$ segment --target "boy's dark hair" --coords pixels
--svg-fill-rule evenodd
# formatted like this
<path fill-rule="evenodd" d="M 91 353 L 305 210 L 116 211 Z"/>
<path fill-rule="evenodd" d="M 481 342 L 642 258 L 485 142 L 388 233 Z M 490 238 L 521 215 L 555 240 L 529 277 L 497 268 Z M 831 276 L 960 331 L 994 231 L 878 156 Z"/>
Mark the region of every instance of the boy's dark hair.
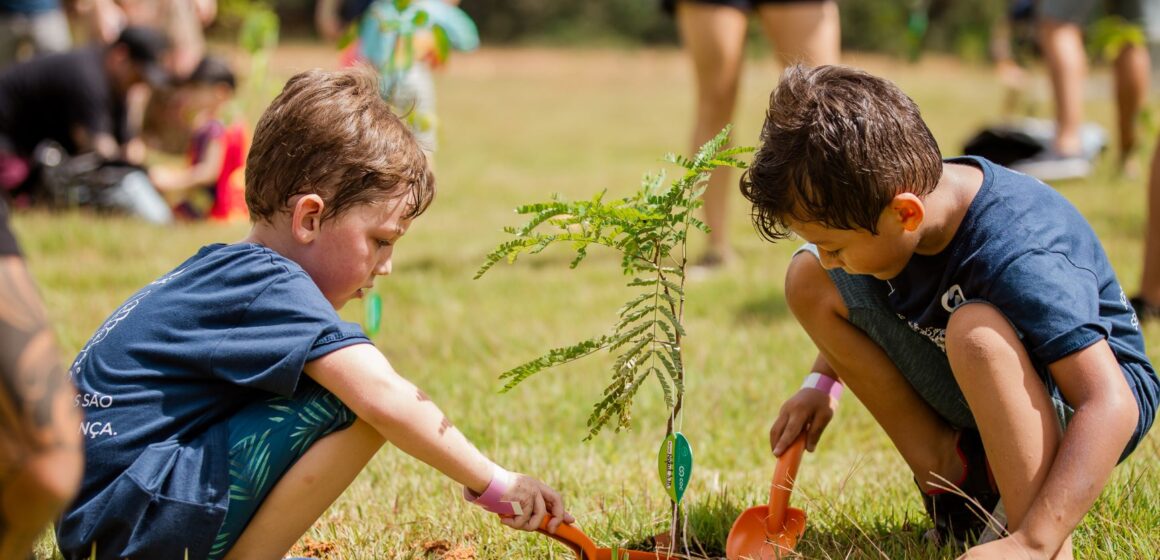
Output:
<path fill-rule="evenodd" d="M 186 80 L 186 84 L 209 85 L 215 85 L 222 84 L 228 86 L 230 90 L 236 89 L 236 78 L 229 64 L 225 59 L 212 55 L 206 55 L 199 63 Z"/>
<path fill-rule="evenodd" d="M 276 214 L 286 209 L 290 198 L 300 194 L 318 194 L 327 203 L 322 219 L 334 218 L 355 206 L 406 195 L 411 203 L 405 217 L 416 217 L 427 208 L 435 195 L 435 182 L 424 153 L 405 123 L 398 118 L 380 96 L 379 76 L 366 65 L 355 68 L 331 72 L 312 70 L 294 75 L 262 115 L 255 130 L 246 166 L 246 202 L 253 221 L 271 222 Z"/>
<path fill-rule="evenodd" d="M 786 69 L 771 97 L 757 152 L 740 182 L 743 195 L 753 204 L 752 219 L 760 234 L 772 241 L 789 237 L 788 222 L 816 222 L 833 229 L 859 229 L 875 233 L 881 213 L 898 193 L 909 192 L 922 196 L 935 189 L 943 168 L 937 143 L 923 120 L 915 103 L 891 82 L 851 68 L 839 66 L 804 67 L 797 64 Z"/>

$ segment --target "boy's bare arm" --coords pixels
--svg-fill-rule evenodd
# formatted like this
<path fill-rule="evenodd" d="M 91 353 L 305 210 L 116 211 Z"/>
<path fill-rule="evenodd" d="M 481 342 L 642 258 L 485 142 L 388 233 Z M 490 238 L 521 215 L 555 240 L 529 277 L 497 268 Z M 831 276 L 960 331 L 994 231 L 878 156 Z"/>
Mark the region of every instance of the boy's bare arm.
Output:
<path fill-rule="evenodd" d="M 214 139 L 206 145 L 201 161 L 189 167 L 177 167 L 153 166 L 149 168 L 149 177 L 159 191 L 182 191 L 211 185 L 216 182 L 223 163 L 225 153 L 223 142 L 219 139 Z"/>
<path fill-rule="evenodd" d="M 337 396 L 358 416 L 372 426 L 386 439 L 403 451 L 433 467 L 477 494 L 482 494 L 492 481 L 493 463 L 470 443 L 426 394 L 396 372 L 379 350 L 370 344 L 358 344 L 338 350 L 307 364 L 306 373 Z M 563 501 L 553 489 L 530 477 L 517 475 L 517 480 L 505 497 L 521 502 L 524 513 L 504 520 L 504 525 L 532 531 L 538 527 L 545 513 L 549 513 L 554 517 L 549 528 L 553 531 L 561 522 L 573 520 L 564 508 Z"/>
<path fill-rule="evenodd" d="M 384 437 L 402 450 L 434 467 L 477 493 L 482 493 L 492 478 L 490 461 L 472 445 L 450 422 L 441 410 L 417 387 L 395 372 L 385 357 L 373 345 L 361 344 L 344 348 L 307 364 L 306 373 L 337 396 L 358 416 L 376 428 Z"/>
<path fill-rule="evenodd" d="M 1043 486 L 1033 502 L 1021 526 L 1011 528 L 1013 537 L 1032 550 L 1040 551 L 1049 556 L 1057 550 L 1092 506 L 1107 482 L 1138 421 L 1138 407 L 1107 341 L 1101 341 L 1051 364 L 1049 368 L 1064 397 L 1075 409 L 1075 414 L 1068 424 L 1059 449 Z"/>

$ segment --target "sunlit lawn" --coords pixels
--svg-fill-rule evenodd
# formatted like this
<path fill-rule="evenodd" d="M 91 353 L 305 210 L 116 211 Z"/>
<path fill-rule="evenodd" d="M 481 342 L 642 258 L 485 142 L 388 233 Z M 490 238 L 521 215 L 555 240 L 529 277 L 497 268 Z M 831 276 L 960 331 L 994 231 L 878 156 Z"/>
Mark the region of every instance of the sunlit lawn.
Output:
<path fill-rule="evenodd" d="M 690 72 L 677 51 L 498 51 L 459 56 L 438 78 L 441 128 L 437 165 L 440 196 L 397 248 L 394 275 L 380 285 L 385 321 L 375 341 L 398 369 L 425 389 L 481 449 L 507 468 L 535 474 L 562 490 L 587 532 L 604 545 L 633 541 L 666 529 L 667 503 L 655 470 L 666 414 L 658 386 L 641 390 L 632 430 L 583 442 L 586 416 L 606 383 L 610 358 L 601 356 L 532 378 L 510 393 L 498 395 L 497 374 L 547 349 L 603 332 L 626 295 L 614 255 L 597 253 L 574 272 L 563 254 L 548 254 L 497 269 L 478 282 L 471 278 L 488 250 L 505 238 L 500 228 L 515 223 L 512 207 L 557 193 L 584 198 L 601 189 L 626 195 L 667 151 L 687 151 L 692 106 Z M 766 434 L 781 401 L 793 392 L 814 359 L 811 344 L 784 307 L 781 279 L 794 243 L 766 244 L 754 234 L 740 196 L 733 198 L 731 233 L 741 258 L 735 267 L 688 288 L 687 406 L 681 427 L 695 448 L 695 475 L 684 502 L 722 529 L 703 535 L 707 546 L 719 546 L 737 510 L 764 502 L 773 465 Z M 541 536 L 512 532 L 461 499 L 458 485 L 389 446 L 309 532 L 310 549 L 335 558 L 439 558 L 435 540 L 478 558 L 567 558 L 563 549 Z M 920 535 L 929 527 L 909 473 L 882 432 L 854 398 L 846 398 L 816 453 L 804 458 L 795 500 L 811 517 L 798 551 L 807 558 L 924 558 L 956 555 L 924 545 Z M 67 361 L 108 314 L 135 289 L 182 261 L 204 243 L 241 239 L 246 225 L 185 225 L 162 229 L 130 221 L 79 214 L 15 216 L 15 225 L 52 315 Z M 1153 434 L 1121 468 L 1076 534 L 1078 556 L 1088 558 L 1150 558 L 1160 546 L 1160 475 L 1155 468 L 1160 442 Z M 919 102 L 946 155 L 956 154 L 969 133 L 999 114 L 1001 92 L 989 71 L 933 58 L 916 67 L 866 56 L 849 61 L 895 80 Z M 1106 164 L 1093 179 L 1059 186 L 1094 223 L 1129 294 L 1138 284 L 1145 189 L 1143 178 L 1118 179 Z M 776 67 L 765 59 L 751 61 L 743 88 L 735 137 L 739 143 L 754 144 Z M 300 68 L 332 64 L 332 53 L 315 47 L 293 46 L 273 59 L 279 81 Z M 1111 110 L 1107 89 L 1089 102 L 1089 117 L 1110 126 Z M 1150 354 L 1160 358 L 1160 330 L 1148 327 Z M 362 309 L 354 305 L 343 315 L 360 321 Z M 46 539 L 38 554 L 48 557 L 52 542 Z"/>

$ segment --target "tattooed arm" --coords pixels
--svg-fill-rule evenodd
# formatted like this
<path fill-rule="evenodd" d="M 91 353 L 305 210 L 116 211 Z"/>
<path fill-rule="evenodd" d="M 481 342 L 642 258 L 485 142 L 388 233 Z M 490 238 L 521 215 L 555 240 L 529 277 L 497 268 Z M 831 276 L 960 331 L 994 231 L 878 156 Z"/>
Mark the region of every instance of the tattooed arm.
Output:
<path fill-rule="evenodd" d="M 21 258 L 16 255 L 0 255 L 0 559 L 27 558 L 45 527 L 66 506 L 77 490 L 82 469 L 83 456 L 79 432 L 80 414 L 73 405 L 74 391 L 59 360 L 59 353 L 38 294 Z"/>

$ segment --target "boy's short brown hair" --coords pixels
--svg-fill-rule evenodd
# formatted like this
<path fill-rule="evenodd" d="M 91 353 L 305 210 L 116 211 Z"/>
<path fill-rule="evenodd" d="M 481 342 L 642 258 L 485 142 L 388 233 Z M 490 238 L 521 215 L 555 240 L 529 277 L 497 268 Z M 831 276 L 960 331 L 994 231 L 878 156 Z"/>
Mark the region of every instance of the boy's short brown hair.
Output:
<path fill-rule="evenodd" d="M 805 67 L 798 65 L 787 68 L 772 94 L 757 151 L 750 166 L 741 179 L 741 192 L 753 204 L 752 217 L 755 227 L 770 241 L 789 237 L 788 222 L 816 222 L 833 229 L 860 229 L 875 233 L 879 217 L 895 195 L 906 191 L 922 196 L 934 190 L 943 171 L 940 152 L 915 103 L 891 82 L 852 68 L 837 66 Z"/>
<path fill-rule="evenodd" d="M 409 196 L 411 205 L 406 216 L 413 217 L 423 212 L 434 197 L 435 185 L 426 156 L 405 123 L 395 115 L 380 95 L 378 75 L 367 66 L 331 72 L 311 70 L 293 76 L 263 114 L 255 130 L 246 165 L 246 201 L 252 220 L 271 222 L 274 216 L 285 209 L 290 199 L 299 194 L 317 193 L 326 203 L 323 220 L 336 217 L 355 206 L 401 196 Z"/>

